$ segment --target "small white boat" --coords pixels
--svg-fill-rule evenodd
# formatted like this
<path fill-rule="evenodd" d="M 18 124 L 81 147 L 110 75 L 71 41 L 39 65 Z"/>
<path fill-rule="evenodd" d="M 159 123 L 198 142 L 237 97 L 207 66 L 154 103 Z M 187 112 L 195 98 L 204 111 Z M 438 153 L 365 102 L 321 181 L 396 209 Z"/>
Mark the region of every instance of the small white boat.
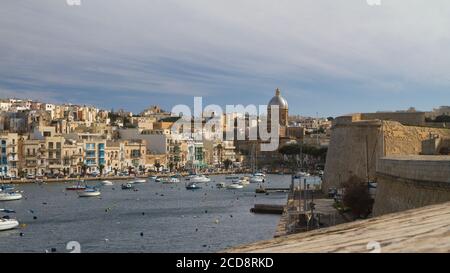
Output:
<path fill-rule="evenodd" d="M 226 188 L 226 183 L 222 182 L 219 183 L 218 184 L 217 182 L 216 187 L 220 189 L 225 188 Z"/>
<path fill-rule="evenodd" d="M 22 199 L 23 195 L 19 193 L 15 193 L 4 192 L 0 193 L 0 201 L 10 201 Z"/>
<path fill-rule="evenodd" d="M 0 217 L 0 231 L 8 230 L 13 229 L 19 226 L 19 222 L 17 220 L 13 219 L 1 219 Z"/>
<path fill-rule="evenodd" d="M 260 177 L 265 177 L 265 174 L 264 173 L 256 172 L 258 173 L 254 173 L 253 176 Z"/>
<path fill-rule="evenodd" d="M 211 179 L 208 177 L 204 175 L 198 175 L 190 179 L 190 181 L 200 183 L 204 183 L 211 182 Z"/>
<path fill-rule="evenodd" d="M 163 184 L 169 184 L 180 183 L 180 180 L 176 177 L 168 177 L 162 180 L 163 182 Z"/>
<path fill-rule="evenodd" d="M 131 182 L 136 184 L 137 183 L 145 183 L 148 181 L 145 179 L 138 179 L 133 181 Z"/>
<path fill-rule="evenodd" d="M 149 176 L 148 179 L 152 181 L 154 181 L 159 177 L 155 176 Z"/>
<path fill-rule="evenodd" d="M 308 177 L 311 175 L 309 173 L 305 172 L 301 172 L 303 171 L 299 172 L 298 171 L 298 176 L 303 177 Z"/>
<path fill-rule="evenodd" d="M 77 191 L 79 197 L 93 197 L 98 196 L 102 193 L 99 190 L 95 189 L 87 189 L 83 191 Z"/>
<path fill-rule="evenodd" d="M 259 176 L 252 176 L 249 181 L 251 183 L 263 183 L 265 181 L 264 178 L 265 177 Z"/>
<path fill-rule="evenodd" d="M 113 182 L 106 180 L 107 181 L 102 181 L 101 184 L 105 186 L 110 186 L 114 185 Z"/>
<path fill-rule="evenodd" d="M 225 188 L 230 189 L 241 189 L 245 186 L 242 185 L 233 183 L 234 184 L 227 185 L 227 187 Z"/>
<path fill-rule="evenodd" d="M 250 182 L 250 178 L 248 177 L 242 177 L 238 179 L 237 183 L 241 184 L 242 185 L 248 185 Z"/>

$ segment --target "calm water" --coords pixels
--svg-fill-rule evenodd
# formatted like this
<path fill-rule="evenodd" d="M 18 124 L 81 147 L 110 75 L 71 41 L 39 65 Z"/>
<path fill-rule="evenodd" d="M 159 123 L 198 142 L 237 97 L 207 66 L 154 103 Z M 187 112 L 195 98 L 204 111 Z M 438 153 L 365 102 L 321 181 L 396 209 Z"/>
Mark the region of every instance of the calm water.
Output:
<path fill-rule="evenodd" d="M 184 183 L 172 185 L 151 182 L 137 185 L 137 191 L 120 190 L 120 181 L 115 182 L 115 186 L 106 186 L 101 189 L 102 193 L 101 197 L 79 198 L 75 192 L 65 191 L 65 187 L 73 183 L 55 183 L 43 185 L 30 184 L 17 186 L 16 189 L 24 191 L 24 199 L 16 201 L 0 202 L 0 208 L 14 209 L 16 213 L 9 216 L 18 219 L 23 226 L 19 229 L 0 232 L 0 252 L 41 252 L 55 248 L 57 252 L 68 252 L 65 245 L 70 241 L 78 241 L 81 245 L 81 252 L 210 252 L 219 251 L 235 245 L 272 238 L 279 219 L 279 215 L 256 215 L 248 212 L 255 203 L 286 204 L 286 193 L 272 193 L 268 195 L 255 194 L 256 183 L 241 190 L 216 189 L 215 183 L 225 181 L 224 176 L 212 176 L 214 181 L 197 191 L 186 191 Z M 267 175 L 267 187 L 290 187 L 290 176 Z M 93 186 L 99 182 L 90 182 Z"/>

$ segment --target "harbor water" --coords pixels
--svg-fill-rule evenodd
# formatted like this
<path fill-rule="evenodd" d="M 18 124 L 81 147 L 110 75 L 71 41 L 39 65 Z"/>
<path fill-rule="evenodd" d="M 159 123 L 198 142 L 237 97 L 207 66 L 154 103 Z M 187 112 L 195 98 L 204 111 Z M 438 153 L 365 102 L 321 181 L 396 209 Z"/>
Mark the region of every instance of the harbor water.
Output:
<path fill-rule="evenodd" d="M 253 214 L 249 211 L 256 203 L 277 204 L 286 204 L 287 193 L 256 194 L 255 189 L 260 185 L 252 183 L 243 189 L 231 190 L 215 188 L 217 182 L 227 182 L 224 176 L 211 176 L 213 182 L 202 184 L 202 189 L 192 191 L 186 190 L 185 183 L 165 184 L 150 182 L 136 185 L 137 191 L 129 190 L 122 190 L 120 186 L 125 181 L 116 181 L 113 186 L 102 186 L 100 197 L 80 198 L 76 192 L 64 190 L 73 183 L 28 184 L 16 185 L 16 189 L 24 191 L 23 200 L 0 202 L 0 208 L 11 209 L 17 212 L 9 214 L 0 213 L 0 216 L 8 215 L 20 221 L 22 227 L 12 230 L 0 232 L 0 252 L 71 252 L 66 249 L 68 243 L 72 241 L 79 243 L 82 252 L 217 252 L 233 246 L 273 238 L 280 215 L 269 215 Z M 289 188 L 291 181 L 290 175 L 268 175 L 263 186 Z M 96 185 L 101 183 L 97 181 L 88 185 Z M 314 179 L 309 179 L 310 183 L 314 183 Z"/>

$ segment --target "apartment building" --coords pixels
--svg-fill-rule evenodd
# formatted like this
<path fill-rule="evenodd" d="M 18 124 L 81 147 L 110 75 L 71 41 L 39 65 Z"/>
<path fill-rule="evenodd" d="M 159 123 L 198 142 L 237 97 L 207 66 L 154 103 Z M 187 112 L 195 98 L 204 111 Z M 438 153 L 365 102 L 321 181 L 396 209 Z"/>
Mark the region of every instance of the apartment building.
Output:
<path fill-rule="evenodd" d="M 19 175 L 18 170 L 19 158 L 18 154 L 19 150 L 19 135 L 16 133 L 1 133 L 0 136 L 0 176 L 4 177 L 7 176 L 12 177 L 16 177 Z"/>

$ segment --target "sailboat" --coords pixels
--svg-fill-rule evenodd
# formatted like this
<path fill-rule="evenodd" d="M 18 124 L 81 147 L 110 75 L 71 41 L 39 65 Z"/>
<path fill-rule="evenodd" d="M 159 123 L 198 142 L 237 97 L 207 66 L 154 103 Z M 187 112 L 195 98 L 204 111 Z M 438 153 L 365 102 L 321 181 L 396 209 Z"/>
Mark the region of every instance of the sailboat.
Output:
<path fill-rule="evenodd" d="M 19 226 L 19 222 L 17 220 L 13 219 L 6 219 L 0 218 L 0 231 L 8 230 L 13 229 Z"/>

